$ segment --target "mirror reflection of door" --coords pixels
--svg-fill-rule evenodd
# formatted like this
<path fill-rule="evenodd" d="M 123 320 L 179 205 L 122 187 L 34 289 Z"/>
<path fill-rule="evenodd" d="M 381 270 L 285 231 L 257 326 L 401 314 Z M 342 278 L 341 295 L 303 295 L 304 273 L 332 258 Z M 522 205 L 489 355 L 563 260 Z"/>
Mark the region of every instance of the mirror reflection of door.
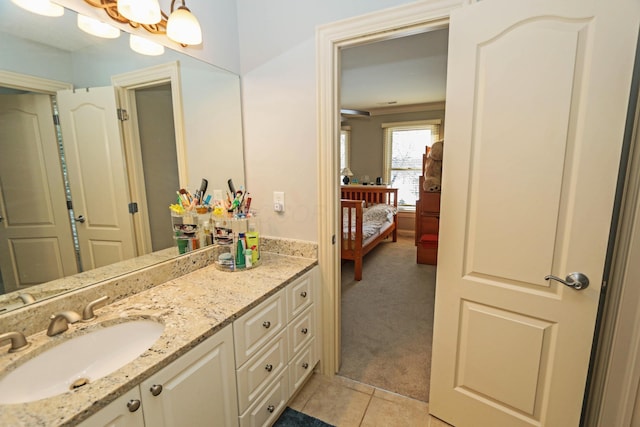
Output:
<path fill-rule="evenodd" d="M 169 215 L 165 214 L 179 185 L 171 95 L 171 83 L 130 91 L 135 101 L 130 117 L 134 128 L 132 141 L 124 141 L 116 116 L 115 96 L 113 87 L 74 91 L 54 97 L 9 89 L 2 91 L 22 94 L 0 96 L 0 192 L 0 293 L 13 291 L 172 246 Z M 60 109 L 65 130 L 58 132 L 53 124 L 52 99 Z M 74 223 L 78 247 L 75 247 L 70 214 L 85 221 Z M 145 230 L 132 227 L 132 217 L 147 225 Z M 137 201 L 138 213 L 129 215 L 130 200 Z M 68 210 L 67 194 L 71 194 L 74 211 Z M 137 156 L 124 155 L 131 146 L 138 152 Z M 65 190 L 63 175 L 69 179 L 69 190 Z M 136 245 L 136 241 L 146 240 L 148 245 Z M 19 104 L 10 98 L 21 96 Z M 131 176 L 143 177 L 136 181 Z"/>
<path fill-rule="evenodd" d="M 133 257 L 136 254 L 128 205 L 129 201 L 124 155 L 120 138 L 120 129 L 117 117 L 117 108 L 114 89 L 110 87 L 58 91 L 57 100 L 70 185 L 80 253 L 81 269 L 91 269 L 107 265 Z"/>
<path fill-rule="evenodd" d="M 0 215 L 2 219 L 0 225 L 0 291 L 10 292 L 78 272 L 61 166 L 58 140 L 52 117 L 51 99 L 49 95 L 28 93 L 21 91 L 13 91 L 18 93 L 0 95 Z"/>

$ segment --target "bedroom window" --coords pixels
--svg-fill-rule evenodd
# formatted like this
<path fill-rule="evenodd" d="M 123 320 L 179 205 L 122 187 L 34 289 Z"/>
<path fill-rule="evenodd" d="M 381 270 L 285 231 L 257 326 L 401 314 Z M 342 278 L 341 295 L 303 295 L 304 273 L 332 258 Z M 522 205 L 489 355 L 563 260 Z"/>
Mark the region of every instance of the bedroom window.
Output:
<path fill-rule="evenodd" d="M 422 161 L 426 146 L 430 146 L 436 141 L 440 139 L 440 120 L 431 120 L 427 121 L 398 123 L 386 123 L 382 125 L 384 129 L 384 179 L 391 187 L 398 188 L 398 208 L 406 210 L 414 210 L 419 192 L 419 178 L 422 174 L 423 163 Z"/>
<path fill-rule="evenodd" d="M 342 128 L 340 134 L 340 172 L 346 167 L 350 167 L 350 127 L 346 126 Z"/>

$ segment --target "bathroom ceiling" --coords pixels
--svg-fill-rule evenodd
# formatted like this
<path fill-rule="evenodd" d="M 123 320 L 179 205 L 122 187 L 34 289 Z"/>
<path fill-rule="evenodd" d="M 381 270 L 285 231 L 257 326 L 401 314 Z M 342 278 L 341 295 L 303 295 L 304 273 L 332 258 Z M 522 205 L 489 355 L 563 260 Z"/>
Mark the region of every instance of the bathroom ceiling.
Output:
<path fill-rule="evenodd" d="M 448 41 L 448 28 L 435 31 L 347 48 L 341 52 L 341 108 L 369 111 L 378 108 L 440 102 L 445 101 L 446 76 Z"/>

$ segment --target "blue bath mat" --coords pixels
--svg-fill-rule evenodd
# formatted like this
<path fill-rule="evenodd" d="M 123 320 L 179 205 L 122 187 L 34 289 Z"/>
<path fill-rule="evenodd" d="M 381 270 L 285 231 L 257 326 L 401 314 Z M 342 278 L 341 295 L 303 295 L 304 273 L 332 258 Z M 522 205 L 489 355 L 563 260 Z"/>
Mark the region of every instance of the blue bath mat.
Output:
<path fill-rule="evenodd" d="M 318 419 L 307 415 L 287 407 L 272 427 L 334 427 Z"/>

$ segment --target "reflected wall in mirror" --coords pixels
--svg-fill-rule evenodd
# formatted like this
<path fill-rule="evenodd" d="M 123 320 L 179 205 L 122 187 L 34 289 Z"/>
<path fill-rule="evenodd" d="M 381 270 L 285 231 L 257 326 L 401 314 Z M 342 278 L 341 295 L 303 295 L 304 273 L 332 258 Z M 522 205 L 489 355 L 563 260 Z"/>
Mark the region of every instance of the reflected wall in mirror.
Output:
<path fill-rule="evenodd" d="M 13 292 L 0 297 L 0 306 L 22 306 L 21 292 L 33 293 L 37 300 L 131 271 L 178 255 L 172 240 L 168 205 L 175 202 L 175 191 L 180 187 L 195 190 L 203 177 L 209 181 L 209 191 L 224 189 L 229 178 L 242 185 L 244 176 L 239 76 L 169 49 L 160 57 L 143 56 L 129 50 L 127 33 L 114 40 L 99 39 L 84 33 L 76 27 L 76 13 L 67 9 L 62 18 L 49 18 L 32 14 L 16 7 L 10 2 L 1 2 L 0 10 L 0 110 L 4 120 L 16 120 L 16 112 L 32 111 L 23 103 L 39 105 L 34 109 L 50 115 L 51 108 L 60 108 L 60 126 L 51 125 L 51 118 L 38 122 L 30 112 L 21 118 L 23 126 L 12 126 L 30 137 L 0 132 L 0 182 L 3 186 L 0 196 L 0 267 L 3 279 L 2 287 Z M 123 139 L 117 146 L 107 147 L 103 135 L 104 123 L 92 124 L 87 116 L 66 115 L 68 98 L 88 94 L 95 95 L 104 92 L 129 110 L 130 120 L 117 125 L 116 132 Z M 66 84 L 75 89 L 52 96 L 57 90 L 29 90 L 29 83 L 16 82 L 16 75 L 33 76 Z M 91 135 L 92 147 L 73 140 L 80 130 Z M 42 234 L 43 224 L 52 222 L 54 215 L 57 229 L 53 234 Z M 71 280 L 41 283 L 82 271 Z M 129 202 L 138 202 L 138 214 L 129 214 Z M 74 208 L 71 217 L 66 205 L 70 196 Z M 47 129 L 34 128 L 33 123 L 48 123 Z M 92 101 L 80 100 L 78 104 L 98 105 Z M 97 234 L 86 234 L 92 223 Z M 19 229 L 22 239 L 9 233 Z M 61 160 L 59 148 L 65 150 Z M 83 239 L 88 247 L 82 251 Z M 3 85 L 3 75 L 9 77 Z"/>

